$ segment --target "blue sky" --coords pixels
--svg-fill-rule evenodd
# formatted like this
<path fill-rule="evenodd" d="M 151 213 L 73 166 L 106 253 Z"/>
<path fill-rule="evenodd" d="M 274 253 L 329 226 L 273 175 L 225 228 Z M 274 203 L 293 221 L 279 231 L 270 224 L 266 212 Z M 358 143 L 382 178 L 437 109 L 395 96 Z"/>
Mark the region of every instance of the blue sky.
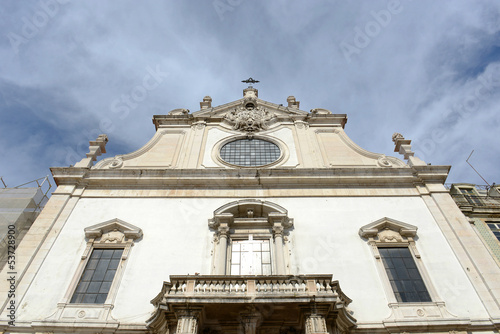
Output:
<path fill-rule="evenodd" d="M 85 1 L 53 0 L 31 1 L 3 0 L 0 25 L 0 174 L 10 187 L 50 174 L 50 166 L 67 166 L 80 160 L 88 150 L 88 141 L 105 132 L 110 139 L 105 157 L 128 153 L 142 147 L 155 133 L 151 117 L 178 108 L 196 111 L 204 95 L 211 95 L 214 106 L 239 99 L 245 86 L 241 81 L 251 76 L 258 80 L 259 97 L 270 102 L 286 104 L 286 98 L 293 94 L 301 103 L 301 109 L 323 108 L 348 115 L 347 134 L 360 146 L 370 151 L 401 157 L 393 151 L 392 134 L 398 132 L 410 139 L 417 156 L 434 165 L 453 165 L 448 182 L 485 183 L 464 161 L 474 149 L 470 161 L 489 183 L 499 182 L 500 148 L 500 1 L 401 1 L 279 0 L 272 1 L 254 0 L 124 1 Z"/>

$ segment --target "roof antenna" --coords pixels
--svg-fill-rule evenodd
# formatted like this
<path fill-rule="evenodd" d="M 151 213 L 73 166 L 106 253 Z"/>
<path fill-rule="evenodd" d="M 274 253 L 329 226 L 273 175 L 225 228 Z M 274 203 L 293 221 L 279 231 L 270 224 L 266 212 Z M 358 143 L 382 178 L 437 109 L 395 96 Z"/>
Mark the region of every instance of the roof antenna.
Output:
<path fill-rule="evenodd" d="M 469 156 L 466 160 L 466 161 L 469 165 L 482 179 L 488 186 L 489 187 L 491 188 L 491 186 L 481 175 L 469 162 L 468 160 L 469 160 L 472 155 L 474 151 L 473 149 L 471 153 Z"/>

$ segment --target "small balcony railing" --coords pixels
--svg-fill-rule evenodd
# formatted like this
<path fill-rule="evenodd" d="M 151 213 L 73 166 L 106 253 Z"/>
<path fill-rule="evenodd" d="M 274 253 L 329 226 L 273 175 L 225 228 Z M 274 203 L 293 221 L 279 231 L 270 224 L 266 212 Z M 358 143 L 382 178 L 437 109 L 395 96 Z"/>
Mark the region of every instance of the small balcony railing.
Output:
<path fill-rule="evenodd" d="M 467 206 L 478 207 L 487 207 L 496 208 L 500 209 L 500 197 L 495 197 L 484 195 L 474 195 L 454 194 L 450 194 L 459 207 Z"/>

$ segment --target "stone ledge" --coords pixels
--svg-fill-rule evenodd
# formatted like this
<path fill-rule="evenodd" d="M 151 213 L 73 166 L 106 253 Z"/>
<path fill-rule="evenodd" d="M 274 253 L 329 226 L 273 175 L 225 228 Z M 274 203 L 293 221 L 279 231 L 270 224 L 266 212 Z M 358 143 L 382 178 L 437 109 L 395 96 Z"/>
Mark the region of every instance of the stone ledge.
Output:
<path fill-rule="evenodd" d="M 91 170 L 87 168 L 59 167 L 50 169 L 58 186 L 65 185 L 98 186 L 107 187 L 115 185 L 126 186 L 146 186 L 150 185 L 161 186 L 188 186 L 249 187 L 261 186 L 266 187 L 308 185 L 320 186 L 343 185 L 385 186 L 412 185 L 424 182 L 439 183 L 443 184 L 448 174 L 449 166 L 425 166 L 418 171 L 407 167 L 395 168 L 366 167 L 348 168 L 331 168 L 317 169 L 313 168 L 289 169 L 276 168 L 272 169 L 257 169 L 253 168 L 237 169 L 133 169 Z"/>

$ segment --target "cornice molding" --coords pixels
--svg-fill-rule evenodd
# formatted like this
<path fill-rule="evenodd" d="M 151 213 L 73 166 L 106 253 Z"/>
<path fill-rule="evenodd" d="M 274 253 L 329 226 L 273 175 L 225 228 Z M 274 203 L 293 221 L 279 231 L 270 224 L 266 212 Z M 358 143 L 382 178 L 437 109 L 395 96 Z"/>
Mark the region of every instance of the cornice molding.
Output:
<path fill-rule="evenodd" d="M 418 166 L 418 168 L 398 167 L 389 168 L 375 167 L 325 168 L 320 169 L 308 168 L 286 169 L 282 168 L 262 169 L 255 168 L 237 169 L 140 169 L 136 168 L 106 169 L 97 169 L 66 167 L 60 167 L 50 168 L 57 185 L 79 185 L 83 184 L 88 187 L 97 187 L 101 188 L 110 187 L 189 187 L 212 188 L 232 186 L 243 187 L 293 187 L 302 186 L 327 187 L 332 185 L 359 186 L 404 186 L 429 183 L 444 184 L 451 166 Z"/>

